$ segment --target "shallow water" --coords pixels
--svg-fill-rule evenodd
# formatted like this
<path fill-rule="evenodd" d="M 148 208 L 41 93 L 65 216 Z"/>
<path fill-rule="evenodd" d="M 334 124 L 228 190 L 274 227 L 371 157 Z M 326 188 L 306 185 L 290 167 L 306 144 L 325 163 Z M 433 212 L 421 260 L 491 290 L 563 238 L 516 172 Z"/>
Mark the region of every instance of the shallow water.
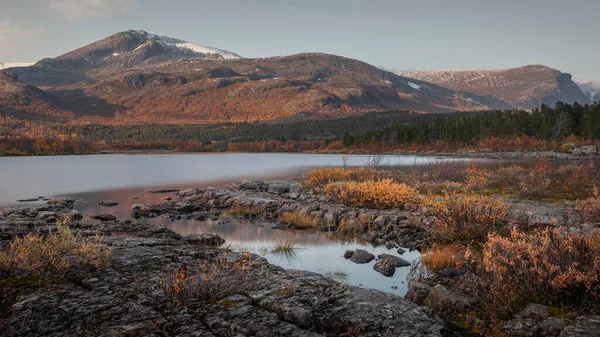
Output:
<path fill-rule="evenodd" d="M 315 167 L 343 165 L 342 155 L 257 153 L 229 153 L 225 154 L 176 154 L 154 155 L 115 155 L 57 156 L 35 157 L 0 157 L 0 206 L 12 205 L 19 199 L 28 199 L 40 196 L 50 196 L 138 187 L 168 187 L 179 185 L 229 181 L 238 182 L 246 178 L 257 178 L 277 176 L 295 177 L 300 178 L 302 173 Z M 393 165 L 407 166 L 425 164 L 434 161 L 436 157 L 396 155 L 398 156 L 385 156 L 383 162 Z M 372 157 L 366 155 L 353 155 L 347 160 L 348 165 L 366 165 Z"/>
<path fill-rule="evenodd" d="M 168 196 L 176 198 L 169 193 L 155 195 L 147 192 L 152 189 L 221 186 L 248 178 L 265 179 L 276 178 L 300 178 L 302 173 L 315 167 L 330 166 L 342 166 L 342 155 L 298 154 L 191 154 L 186 155 L 109 155 L 0 158 L 0 207 L 15 205 L 33 207 L 43 204 L 43 200 L 19 203 L 15 200 L 43 196 L 68 196 L 82 199 L 75 206 L 89 222 L 90 216 L 100 214 L 112 214 L 121 220 L 131 219 L 130 210 L 132 203 L 153 204 Z M 344 250 L 364 249 L 375 255 L 383 253 L 398 255 L 396 251 L 359 242 L 347 243 L 333 241 L 327 234 L 285 231 L 270 228 L 274 224 L 260 224 L 231 219 L 222 219 L 216 222 L 200 222 L 188 220 L 171 221 L 163 218 L 138 220 L 149 222 L 161 222 L 181 235 L 208 232 L 220 234 L 232 248 L 247 250 L 263 255 L 272 263 L 286 268 L 306 270 L 322 273 L 342 282 L 402 295 L 406 292 L 407 276 L 410 268 L 398 268 L 393 277 L 386 277 L 373 270 L 374 261 L 368 264 L 356 264 L 343 258 Z M 430 163 L 440 159 L 423 156 L 385 156 L 383 163 L 408 167 Z M 297 247 L 291 255 L 279 254 L 271 252 L 276 244 L 285 241 L 293 241 Z M 356 166 L 368 164 L 372 157 L 356 155 L 349 158 L 346 164 Z M 102 207 L 97 204 L 99 200 L 115 200 L 121 204 L 114 207 Z M 402 255 L 403 259 L 411 261 L 419 257 L 419 252 L 409 252 Z M 441 159 L 461 162 L 467 159 Z"/>

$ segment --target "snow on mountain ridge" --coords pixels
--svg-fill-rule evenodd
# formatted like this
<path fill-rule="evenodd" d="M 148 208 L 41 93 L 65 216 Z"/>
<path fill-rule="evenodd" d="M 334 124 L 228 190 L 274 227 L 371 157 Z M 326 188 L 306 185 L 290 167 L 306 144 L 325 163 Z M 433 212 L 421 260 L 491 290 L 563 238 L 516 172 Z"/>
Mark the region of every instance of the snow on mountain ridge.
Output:
<path fill-rule="evenodd" d="M 224 59 L 237 59 L 242 57 L 229 51 L 212 47 L 205 46 L 199 45 L 182 40 L 165 36 L 157 35 L 149 33 L 145 31 L 133 31 L 138 34 L 143 36 L 149 41 L 154 41 L 164 46 L 177 49 L 182 49 L 194 52 L 203 55 L 209 54 L 213 54 L 220 55 Z M 142 44 L 133 51 L 139 50 L 144 44 Z"/>

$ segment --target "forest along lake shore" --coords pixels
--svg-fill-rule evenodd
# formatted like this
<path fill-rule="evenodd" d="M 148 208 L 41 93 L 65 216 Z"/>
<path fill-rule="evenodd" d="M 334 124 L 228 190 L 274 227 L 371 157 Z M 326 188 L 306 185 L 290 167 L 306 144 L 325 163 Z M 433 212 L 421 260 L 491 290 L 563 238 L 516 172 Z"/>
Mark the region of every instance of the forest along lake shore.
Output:
<path fill-rule="evenodd" d="M 473 332 L 500 331 L 506 334 L 530 334 L 573 336 L 583 330 L 600 335 L 600 325 L 589 303 L 589 282 L 578 283 L 585 274 L 569 278 L 570 267 L 584 273 L 591 262 L 577 256 L 596 244 L 600 197 L 593 188 L 600 179 L 596 163 L 552 165 L 544 159 L 529 168 L 515 166 L 492 168 L 437 164 L 426 169 L 410 171 L 381 167 L 324 168 L 308 172 L 302 180 L 249 180 L 219 188 L 168 189 L 151 191 L 163 197 L 160 203 L 131 205 L 131 221 L 112 214 L 96 214 L 93 221 L 83 218 L 72 198 L 49 199 L 46 206 L 34 208 L 8 207 L 0 213 L 0 243 L 6 254 L 0 256 L 3 290 L 1 325 L 7 335 L 59 335 L 65 332 L 112 335 L 120 333 L 225 336 L 233 334 L 253 335 L 267 331 L 272 335 L 301 336 L 398 336 L 446 335 Z M 374 248 L 349 250 L 335 258 L 357 264 L 375 262 L 369 272 L 375 277 L 389 277 L 405 267 L 412 271 L 405 297 L 350 285 L 314 272 L 284 269 L 268 262 L 263 255 L 242 250 L 234 251 L 221 236 L 211 233 L 180 235 L 155 219 L 171 220 L 186 219 L 199 222 L 210 220 L 269 224 L 281 231 L 321 232 L 338 241 L 364 240 Z M 24 253 L 26 245 L 44 246 L 54 242 L 70 242 L 68 264 L 35 264 L 37 257 Z M 525 268 L 530 257 L 543 261 L 555 273 L 545 277 L 563 277 L 571 293 L 563 296 L 561 287 Z M 401 256 L 412 249 L 421 252 L 422 258 L 408 263 Z M 397 251 L 391 254 L 371 254 L 377 246 Z M 540 287 L 526 288 L 533 278 L 538 279 Z M 547 287 L 557 287 L 550 296 L 542 291 Z M 509 279 L 512 292 L 500 287 Z M 31 232 L 44 234 L 47 240 L 31 236 Z M 294 251 L 293 244 L 276 249 Z M 104 200 L 104 207 L 110 208 L 111 200 Z M 515 275 L 495 274 L 504 270 Z"/>

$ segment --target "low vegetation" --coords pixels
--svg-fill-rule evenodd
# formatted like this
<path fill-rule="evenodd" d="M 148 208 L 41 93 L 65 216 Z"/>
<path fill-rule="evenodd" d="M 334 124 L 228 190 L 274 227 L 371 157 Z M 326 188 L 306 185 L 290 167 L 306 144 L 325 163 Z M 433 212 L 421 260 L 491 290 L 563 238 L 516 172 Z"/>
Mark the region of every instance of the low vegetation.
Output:
<path fill-rule="evenodd" d="M 578 200 L 575 205 L 575 209 L 582 217 L 585 221 L 594 222 L 600 222 L 600 193 L 596 190 L 593 197 L 588 198 L 583 200 Z"/>
<path fill-rule="evenodd" d="M 291 212 L 280 214 L 278 217 L 278 221 L 282 224 L 290 225 L 297 228 L 319 228 L 321 227 L 319 219 L 315 217 L 297 210 Z"/>
<path fill-rule="evenodd" d="M 415 203 L 416 190 L 403 183 L 397 183 L 390 179 L 378 181 L 371 181 L 359 182 L 347 181 L 333 182 L 326 185 L 323 189 L 323 193 L 336 202 L 355 207 L 374 208 L 379 209 L 398 208 L 403 209 L 407 203 Z"/>
<path fill-rule="evenodd" d="M 471 194 L 465 195 L 457 195 L 449 195 L 427 202 L 429 212 L 435 219 L 429 229 L 438 238 L 444 241 L 453 242 L 460 242 L 478 245 L 485 242 L 489 233 L 496 233 L 506 231 L 508 207 L 506 203 L 490 197 Z"/>
<path fill-rule="evenodd" d="M 434 272 L 447 268 L 461 268 L 464 264 L 465 246 L 458 244 L 450 244 L 448 245 L 436 245 L 429 249 L 425 249 L 422 253 L 421 261 L 425 267 Z"/>
<path fill-rule="evenodd" d="M 0 275 L 7 277 L 30 278 L 45 280 L 60 278 L 69 273 L 79 274 L 91 269 L 102 268 L 108 266 L 111 252 L 96 240 L 84 238 L 80 234 L 73 235 L 68 226 L 59 224 L 56 232 L 44 236 L 38 233 L 31 233 L 21 238 L 16 238 L 10 245 L 6 251 L 0 251 Z"/>
<path fill-rule="evenodd" d="M 168 294 L 172 305 L 186 305 L 192 301 L 208 302 L 214 303 L 232 294 L 241 293 L 251 290 L 256 286 L 256 278 L 252 276 L 249 272 L 254 262 L 251 253 L 247 252 L 240 256 L 230 256 L 229 251 L 224 251 L 223 255 L 218 257 L 213 261 L 206 260 L 202 266 L 198 267 L 186 266 L 188 265 L 181 266 L 176 269 L 167 269 L 164 276 L 160 281 L 160 285 L 167 295 Z"/>

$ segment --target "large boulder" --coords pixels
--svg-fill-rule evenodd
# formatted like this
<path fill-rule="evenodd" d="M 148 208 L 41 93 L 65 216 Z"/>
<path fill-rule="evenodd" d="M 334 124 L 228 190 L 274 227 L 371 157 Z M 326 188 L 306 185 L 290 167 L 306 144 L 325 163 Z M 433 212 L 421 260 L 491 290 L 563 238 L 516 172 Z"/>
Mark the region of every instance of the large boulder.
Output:
<path fill-rule="evenodd" d="M 383 253 L 383 254 L 378 255 L 379 259 L 387 261 L 395 267 L 406 267 L 411 266 L 411 263 L 397 256 L 392 255 Z"/>

